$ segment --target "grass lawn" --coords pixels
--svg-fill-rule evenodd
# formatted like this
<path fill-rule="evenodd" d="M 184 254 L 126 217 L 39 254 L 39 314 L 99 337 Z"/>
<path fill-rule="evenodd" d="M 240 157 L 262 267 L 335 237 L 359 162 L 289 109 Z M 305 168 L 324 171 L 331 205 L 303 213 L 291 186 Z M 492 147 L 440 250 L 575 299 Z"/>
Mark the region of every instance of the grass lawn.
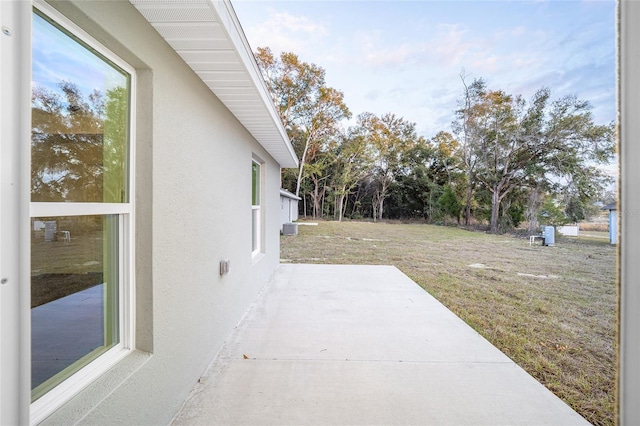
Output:
<path fill-rule="evenodd" d="M 398 224 L 355 222 L 321 222 L 316 226 L 299 226 L 299 236 L 283 236 L 281 240 L 281 258 L 283 262 L 341 264 L 388 264 L 396 266 L 592 423 L 598 425 L 614 425 L 615 417 L 616 335 L 617 301 L 616 251 L 605 238 L 593 232 L 581 237 L 556 237 L 555 247 L 530 246 L 528 239 L 491 235 L 448 227 L 414 224 Z"/>

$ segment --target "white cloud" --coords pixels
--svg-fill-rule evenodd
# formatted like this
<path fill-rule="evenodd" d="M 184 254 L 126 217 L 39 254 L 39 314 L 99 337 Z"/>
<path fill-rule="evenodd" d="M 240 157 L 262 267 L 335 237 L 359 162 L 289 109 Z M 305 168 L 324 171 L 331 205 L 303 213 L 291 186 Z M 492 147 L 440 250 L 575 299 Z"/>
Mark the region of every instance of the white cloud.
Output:
<path fill-rule="evenodd" d="M 440 64 L 440 66 L 459 66 L 463 58 L 467 55 L 469 51 L 473 50 L 476 43 L 466 39 L 468 32 L 463 26 L 456 24 L 441 24 L 437 26 L 437 34 L 435 38 L 427 43 L 426 53 L 433 56 L 431 61 Z"/>
<path fill-rule="evenodd" d="M 468 13 L 437 15 L 439 9 L 426 7 L 421 2 L 397 2 L 398 6 L 390 7 L 391 2 L 377 2 L 366 10 L 358 9 L 359 2 L 282 2 L 280 10 L 250 8 L 254 20 L 245 29 L 253 47 L 268 46 L 275 52 L 291 51 L 299 55 L 302 60 L 315 63 L 327 70 L 327 84 L 345 93 L 345 99 L 354 116 L 364 111 L 380 114 L 391 111 L 417 124 L 419 132 L 429 138 L 440 130 L 448 130 L 462 87 L 459 75 L 464 68 L 468 80 L 483 77 L 491 89 L 499 89 L 528 98 L 543 86 L 551 87 L 555 96 L 569 92 L 590 99 L 598 109 L 612 99 L 605 88 L 613 85 L 602 77 L 609 74 L 607 64 L 612 63 L 611 49 L 599 42 L 603 26 L 598 17 L 563 19 L 563 25 L 554 24 L 556 18 L 567 14 L 544 13 L 533 7 L 511 20 L 487 19 Z M 543 8 L 555 7 L 555 3 L 543 4 Z M 368 10 L 376 10 L 381 9 L 375 14 L 368 14 Z M 411 14 L 399 13 L 410 9 Z"/>
<path fill-rule="evenodd" d="M 269 46 L 276 55 L 282 52 L 292 52 L 302 56 L 305 51 L 310 50 L 312 45 L 328 35 L 328 30 L 322 23 L 316 22 L 305 16 L 296 16 L 286 12 L 277 12 L 271 11 L 265 20 L 254 25 L 244 28 L 247 38 L 252 41 L 252 48 Z"/>
<path fill-rule="evenodd" d="M 525 26 L 520 25 L 512 28 L 497 31 L 495 34 L 496 41 L 508 39 L 519 38 L 527 33 L 527 30 Z"/>
<path fill-rule="evenodd" d="M 283 11 L 282 13 L 272 13 L 266 23 L 271 28 L 277 27 L 284 28 L 294 33 L 298 32 L 302 32 L 311 34 L 315 33 L 319 33 L 326 35 L 326 30 L 323 25 L 314 22 L 305 16 L 295 16 Z"/>
<path fill-rule="evenodd" d="M 363 62 L 368 66 L 377 68 L 396 67 L 402 65 L 407 65 L 408 62 L 412 62 L 412 58 L 418 53 L 419 47 L 407 44 L 401 45 L 386 49 L 373 49 L 367 50 L 362 53 Z"/>
<path fill-rule="evenodd" d="M 350 61 L 364 64 L 370 68 L 404 68 L 423 63 L 437 64 L 443 66 L 461 63 L 462 59 L 472 47 L 472 43 L 465 40 L 466 29 L 461 26 L 453 24 L 441 24 L 436 27 L 436 32 L 432 37 L 418 41 L 394 42 L 393 34 L 385 33 L 378 29 L 359 33 L 354 37 L 355 50 L 359 52 L 356 57 L 349 57 Z"/>

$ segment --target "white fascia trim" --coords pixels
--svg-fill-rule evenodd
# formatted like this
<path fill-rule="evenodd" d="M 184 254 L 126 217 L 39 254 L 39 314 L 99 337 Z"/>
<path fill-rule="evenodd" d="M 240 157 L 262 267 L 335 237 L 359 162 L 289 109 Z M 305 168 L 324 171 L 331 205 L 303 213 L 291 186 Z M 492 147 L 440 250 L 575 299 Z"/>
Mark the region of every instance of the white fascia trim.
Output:
<path fill-rule="evenodd" d="M 230 0 L 209 0 L 209 4 L 213 7 L 221 22 L 229 40 L 233 46 L 249 75 L 254 86 L 258 92 L 271 118 L 287 148 L 291 161 L 289 164 L 282 164 L 282 167 L 289 168 L 298 167 L 298 159 L 290 142 L 285 128 L 277 112 L 271 96 L 253 55 L 252 50 L 245 36 L 240 23 L 231 3 Z"/>

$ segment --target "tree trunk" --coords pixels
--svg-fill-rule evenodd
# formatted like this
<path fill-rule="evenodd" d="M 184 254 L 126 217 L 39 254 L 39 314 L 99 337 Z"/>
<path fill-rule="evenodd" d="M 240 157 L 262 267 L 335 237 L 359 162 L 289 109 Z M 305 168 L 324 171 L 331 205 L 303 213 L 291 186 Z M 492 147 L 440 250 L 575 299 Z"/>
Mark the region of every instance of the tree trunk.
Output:
<path fill-rule="evenodd" d="M 354 197 L 352 210 L 351 217 L 355 216 L 357 213 L 363 215 L 362 204 L 362 199 L 364 198 L 362 186 L 360 186 Z"/>
<path fill-rule="evenodd" d="M 343 208 L 340 214 L 341 220 L 343 219 L 346 214 L 346 213 L 348 206 L 348 201 L 349 199 L 348 194 L 346 194 L 344 195 Z"/>
<path fill-rule="evenodd" d="M 539 226 L 537 216 L 538 209 L 540 205 L 541 199 L 541 189 L 537 188 L 533 190 L 528 199 L 528 203 L 526 209 L 526 218 L 528 222 L 528 232 L 532 235 L 538 232 L 538 228 Z"/>
<path fill-rule="evenodd" d="M 296 191 L 295 195 L 299 197 L 299 193 L 302 179 L 304 165 L 306 160 L 306 158 L 310 143 L 310 137 L 308 137 L 305 143 L 305 148 L 304 148 L 302 157 L 299 164 L 299 170 L 297 180 Z"/>
<path fill-rule="evenodd" d="M 378 205 L 374 209 L 374 219 L 383 220 L 383 213 L 384 203 L 390 183 L 386 175 L 380 183 L 380 188 L 376 192 L 376 196 L 373 203 Z M 377 208 L 377 216 L 375 212 Z"/>
<path fill-rule="evenodd" d="M 473 190 L 471 182 L 468 182 L 467 187 L 466 199 L 464 215 L 464 222 L 465 226 L 469 226 L 470 222 L 471 210 L 471 203 L 473 192 Z"/>
<path fill-rule="evenodd" d="M 318 188 L 319 186 L 318 182 L 314 182 L 314 190 L 312 194 L 313 204 L 313 217 L 316 218 L 318 217 L 318 212 L 320 209 L 320 196 Z"/>
<path fill-rule="evenodd" d="M 375 191 L 373 196 L 372 199 L 372 218 L 374 222 L 377 220 L 378 214 L 379 196 L 379 195 L 378 191 Z"/>
<path fill-rule="evenodd" d="M 382 220 L 383 218 L 383 213 L 384 201 L 385 197 L 381 195 L 379 199 L 378 214 L 378 220 Z"/>
<path fill-rule="evenodd" d="M 492 190 L 491 220 L 490 222 L 491 228 L 491 234 L 498 234 L 499 229 L 498 224 L 499 226 L 499 219 L 500 205 L 502 198 L 501 190 L 501 186 L 496 185 Z"/>
<path fill-rule="evenodd" d="M 306 196 L 301 198 L 303 199 L 303 206 L 304 216 L 306 219 L 307 215 L 307 211 L 306 200 Z"/>
<path fill-rule="evenodd" d="M 344 200 L 346 196 L 345 191 L 346 193 L 346 188 L 344 185 L 342 189 L 339 193 L 339 195 L 336 195 L 335 212 L 338 221 L 341 222 L 343 217 Z"/>

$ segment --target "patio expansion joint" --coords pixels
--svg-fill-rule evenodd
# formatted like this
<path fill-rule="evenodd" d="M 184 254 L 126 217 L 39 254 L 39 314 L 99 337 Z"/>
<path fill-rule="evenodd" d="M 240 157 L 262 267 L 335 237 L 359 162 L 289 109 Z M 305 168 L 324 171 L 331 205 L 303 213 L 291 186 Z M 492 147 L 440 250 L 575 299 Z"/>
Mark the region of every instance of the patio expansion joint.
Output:
<path fill-rule="evenodd" d="M 244 358 L 232 357 L 219 357 L 218 361 L 241 361 L 248 362 L 252 361 L 281 362 L 331 362 L 338 363 L 342 362 L 365 363 L 410 364 L 426 364 L 457 365 L 461 364 L 470 365 L 516 365 L 513 361 L 509 360 L 501 361 L 450 361 L 428 360 L 392 360 L 370 359 L 354 359 L 348 358 L 342 359 L 320 358 L 281 358 L 251 357 Z"/>

